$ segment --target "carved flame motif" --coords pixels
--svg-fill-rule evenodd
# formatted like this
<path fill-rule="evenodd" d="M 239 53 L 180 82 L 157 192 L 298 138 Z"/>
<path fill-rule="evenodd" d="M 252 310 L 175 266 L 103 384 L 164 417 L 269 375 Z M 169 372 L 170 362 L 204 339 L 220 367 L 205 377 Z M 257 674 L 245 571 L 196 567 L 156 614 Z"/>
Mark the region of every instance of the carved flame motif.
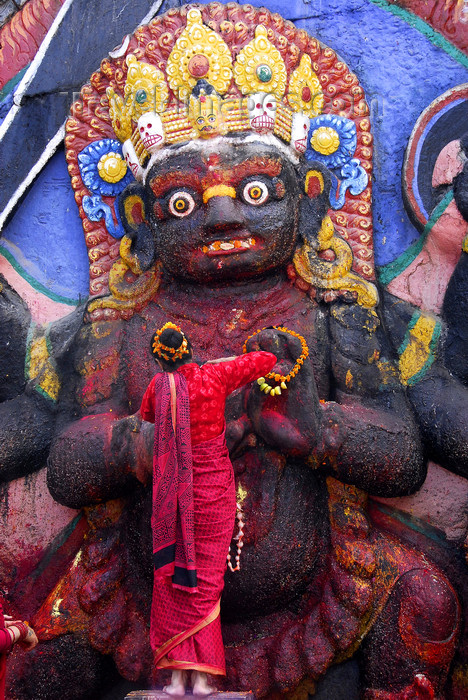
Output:
<path fill-rule="evenodd" d="M 226 93 L 232 79 L 232 57 L 228 46 L 218 34 L 203 24 L 200 9 L 190 9 L 187 15 L 187 24 L 186 28 L 176 42 L 167 62 L 166 72 L 169 84 L 177 98 L 181 101 L 186 100 L 199 79 L 204 78 L 214 87 L 219 94 Z"/>
<path fill-rule="evenodd" d="M 304 53 L 298 67 L 292 74 L 289 83 L 287 96 L 288 102 L 294 111 L 302 111 L 307 117 L 315 117 L 322 113 L 324 105 L 324 98 L 320 82 L 316 74 L 312 69 L 311 57 Z"/>
<path fill-rule="evenodd" d="M 281 98 L 285 93 L 287 76 L 284 62 L 279 52 L 267 38 L 267 29 L 262 25 L 257 25 L 255 32 L 255 37 L 238 55 L 234 67 L 235 82 L 243 94 L 262 92 L 273 94 Z"/>

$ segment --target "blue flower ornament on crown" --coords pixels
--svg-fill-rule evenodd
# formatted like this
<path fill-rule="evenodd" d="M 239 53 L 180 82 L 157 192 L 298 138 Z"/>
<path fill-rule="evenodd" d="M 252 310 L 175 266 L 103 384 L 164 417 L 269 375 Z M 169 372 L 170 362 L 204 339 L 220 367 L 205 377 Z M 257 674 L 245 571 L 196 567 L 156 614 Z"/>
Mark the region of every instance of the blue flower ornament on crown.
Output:
<path fill-rule="evenodd" d="M 254 38 L 240 50 L 234 61 L 229 47 L 220 35 L 203 23 L 201 10 L 193 7 L 187 11 L 186 26 L 176 41 L 168 58 L 164 73 L 156 66 L 138 59 L 131 53 L 126 56 L 127 73 L 123 97 L 111 87 L 107 88 L 109 113 L 114 131 L 122 146 L 116 149 L 114 140 L 103 140 L 88 150 L 103 153 L 99 162 L 88 164 L 92 153 L 81 153 L 79 159 L 83 180 L 91 167 L 96 174 L 93 193 L 83 204 L 89 218 L 105 217 L 108 230 L 113 235 L 124 234 L 117 216 L 117 227 L 99 196 L 108 194 L 110 181 L 116 194 L 128 181 L 127 168 L 137 180 L 143 181 L 153 155 L 165 146 L 199 139 L 204 140 L 234 132 L 251 132 L 263 135 L 272 134 L 286 144 L 293 156 L 319 160 L 332 167 L 336 163 L 342 168 L 351 163 L 352 179 L 341 183 L 340 196 L 336 197 L 337 183 L 330 203 L 335 209 L 342 205 L 346 189 L 354 185 L 353 194 L 358 194 L 367 186 L 367 175 L 357 159 L 352 158 L 356 145 L 356 128 L 351 120 L 321 113 L 325 102 L 320 81 L 313 69 L 310 56 L 304 52 L 297 67 L 289 76 L 281 54 L 269 39 L 267 28 L 260 24 L 256 26 Z M 228 93 L 233 79 L 242 97 Z M 169 105 L 169 87 L 176 98 L 176 104 Z M 356 172 L 361 176 L 357 184 Z"/>

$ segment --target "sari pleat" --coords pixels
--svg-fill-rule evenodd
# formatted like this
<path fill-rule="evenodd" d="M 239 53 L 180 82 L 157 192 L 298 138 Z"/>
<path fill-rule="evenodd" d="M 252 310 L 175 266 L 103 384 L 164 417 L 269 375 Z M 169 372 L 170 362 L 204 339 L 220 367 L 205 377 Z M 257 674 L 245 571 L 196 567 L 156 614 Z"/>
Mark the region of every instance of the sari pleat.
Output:
<path fill-rule="evenodd" d="M 195 669 L 215 674 L 225 675 L 225 665 L 219 613 L 219 604 L 224 582 L 227 554 L 235 522 L 236 504 L 234 478 L 223 432 L 220 436 L 192 447 L 195 558 L 197 563 L 197 596 L 174 587 L 169 577 L 159 578 L 154 584 L 150 634 L 157 668 Z"/>

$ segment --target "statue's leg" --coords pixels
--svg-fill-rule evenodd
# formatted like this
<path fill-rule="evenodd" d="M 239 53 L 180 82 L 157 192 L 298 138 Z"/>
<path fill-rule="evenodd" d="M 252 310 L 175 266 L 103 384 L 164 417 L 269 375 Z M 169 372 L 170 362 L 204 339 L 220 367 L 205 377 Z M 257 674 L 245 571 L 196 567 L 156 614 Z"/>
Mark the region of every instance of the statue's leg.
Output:
<path fill-rule="evenodd" d="M 97 697 L 96 693 L 105 690 L 106 686 L 115 680 L 116 671 L 111 658 L 103 656 L 91 647 L 84 638 L 73 634 L 68 634 L 49 641 L 42 642 L 30 653 L 18 652 L 9 658 L 7 666 L 7 697 L 11 700 L 81 700 Z"/>
<path fill-rule="evenodd" d="M 454 653 L 458 635 L 460 612 L 458 600 L 451 586 L 441 574 L 424 569 L 415 569 L 404 574 L 395 585 L 383 611 L 363 645 L 363 671 L 366 700 L 420 698 L 429 699 L 438 696 L 445 683 L 450 663 Z"/>

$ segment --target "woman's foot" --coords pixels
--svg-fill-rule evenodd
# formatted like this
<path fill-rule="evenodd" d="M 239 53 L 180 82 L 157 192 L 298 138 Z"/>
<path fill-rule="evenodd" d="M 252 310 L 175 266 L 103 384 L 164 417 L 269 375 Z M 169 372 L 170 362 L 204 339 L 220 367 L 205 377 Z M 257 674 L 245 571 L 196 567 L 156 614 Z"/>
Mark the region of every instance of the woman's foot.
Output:
<path fill-rule="evenodd" d="M 171 681 L 170 685 L 164 686 L 163 691 L 172 697 L 176 697 L 180 698 L 185 696 L 186 683 L 187 679 L 187 675 L 185 671 L 174 670 L 172 673 Z"/>
<path fill-rule="evenodd" d="M 197 671 L 193 671 L 191 676 L 192 684 L 193 695 L 197 697 L 205 697 L 215 692 L 216 692 L 216 688 L 208 685 L 207 674 Z"/>

